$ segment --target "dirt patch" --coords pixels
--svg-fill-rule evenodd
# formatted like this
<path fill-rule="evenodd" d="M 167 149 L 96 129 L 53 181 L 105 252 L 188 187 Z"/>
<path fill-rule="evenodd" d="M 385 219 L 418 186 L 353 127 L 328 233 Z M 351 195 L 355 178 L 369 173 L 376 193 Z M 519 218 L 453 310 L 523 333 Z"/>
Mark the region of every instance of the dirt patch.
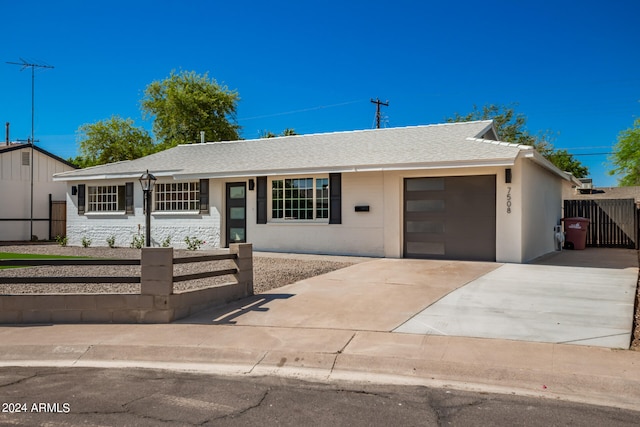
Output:
<path fill-rule="evenodd" d="M 630 348 L 631 350 L 640 351 L 640 272 L 637 286 L 635 304 L 633 330 L 632 340 Z M 639 265 L 640 263 L 640 250 L 639 253 Z"/>

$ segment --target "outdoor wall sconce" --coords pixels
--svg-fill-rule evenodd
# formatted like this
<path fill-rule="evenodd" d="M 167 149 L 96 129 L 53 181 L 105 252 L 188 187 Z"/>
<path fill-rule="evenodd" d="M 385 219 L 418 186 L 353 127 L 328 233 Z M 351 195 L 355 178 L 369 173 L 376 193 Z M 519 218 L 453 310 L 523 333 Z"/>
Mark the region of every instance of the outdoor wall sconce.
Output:
<path fill-rule="evenodd" d="M 250 191 L 253 191 L 255 187 L 255 180 L 253 179 L 249 179 L 248 183 L 248 187 Z"/>
<path fill-rule="evenodd" d="M 71 192 L 73 196 L 77 195 L 78 190 L 77 186 L 72 186 L 71 188 Z"/>
<path fill-rule="evenodd" d="M 512 172 L 511 168 L 506 168 L 505 171 L 505 183 L 511 183 L 512 181 Z"/>
<path fill-rule="evenodd" d="M 356 206 L 355 207 L 355 212 L 369 212 L 370 210 L 370 209 L 369 205 L 358 205 Z"/>

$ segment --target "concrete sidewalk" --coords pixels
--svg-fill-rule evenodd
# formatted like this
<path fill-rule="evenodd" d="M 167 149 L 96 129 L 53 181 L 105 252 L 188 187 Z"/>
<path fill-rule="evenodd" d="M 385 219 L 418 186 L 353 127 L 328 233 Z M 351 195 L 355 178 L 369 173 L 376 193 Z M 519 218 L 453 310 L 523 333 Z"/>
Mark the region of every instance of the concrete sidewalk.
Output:
<path fill-rule="evenodd" d="M 46 325 L 0 327 L 0 366 L 131 367 L 170 369 L 234 375 L 280 375 L 319 381 L 349 381 L 436 386 L 554 398 L 638 410 L 640 406 L 640 352 L 593 347 L 537 342 L 400 333 L 392 331 L 443 297 L 500 269 L 503 265 L 494 263 L 435 262 L 384 259 L 360 263 L 346 269 L 304 281 L 244 300 L 234 305 L 202 313 L 179 323 L 164 325 Z M 601 258 L 608 254 L 585 251 L 585 255 Z"/>
<path fill-rule="evenodd" d="M 640 352 L 590 347 L 502 340 L 403 334 L 384 332 L 300 328 L 209 325 L 170 324 L 166 325 L 61 325 L 0 328 L 0 366 L 107 367 L 137 367 L 249 376 L 277 375 L 324 382 L 341 381 L 420 385 L 544 397 L 637 410 L 640 406 Z"/>

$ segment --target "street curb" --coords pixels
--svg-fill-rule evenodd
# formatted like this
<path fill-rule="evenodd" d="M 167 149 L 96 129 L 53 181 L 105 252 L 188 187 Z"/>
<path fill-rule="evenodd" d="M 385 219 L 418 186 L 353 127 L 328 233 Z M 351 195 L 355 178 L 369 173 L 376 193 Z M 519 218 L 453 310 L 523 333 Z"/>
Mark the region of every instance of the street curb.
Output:
<path fill-rule="evenodd" d="M 249 357 L 241 351 L 236 351 L 245 362 L 203 362 L 198 354 L 190 360 L 187 355 L 192 348 L 182 348 L 184 357 L 179 363 L 174 360 L 104 359 L 86 357 L 90 349 L 100 354 L 100 346 L 73 346 L 49 348 L 43 345 L 38 353 L 17 358 L 19 351 L 36 346 L 8 346 L 0 351 L 0 368 L 18 367 L 55 368 L 149 369 L 235 377 L 258 377 L 273 376 L 326 384 L 363 384 L 415 386 L 541 398 L 612 407 L 637 411 L 640 406 L 640 386 L 637 381 L 613 376 L 558 373 L 548 373 L 539 371 L 508 368 L 503 369 L 445 362 L 433 365 L 431 369 L 416 369 L 416 359 L 394 358 L 393 366 L 387 372 L 367 371 L 365 367 L 374 359 L 376 367 L 388 364 L 389 360 L 383 357 L 365 357 L 337 354 L 319 354 L 329 359 L 335 359 L 332 367 L 279 366 L 272 361 L 282 359 L 283 351 L 267 351 L 252 353 Z M 141 351 L 150 352 L 149 348 L 139 347 Z M 235 351 L 231 351 L 227 352 L 230 359 Z M 416 373 L 406 375 L 402 370 Z M 155 358 L 159 354 L 154 350 Z"/>

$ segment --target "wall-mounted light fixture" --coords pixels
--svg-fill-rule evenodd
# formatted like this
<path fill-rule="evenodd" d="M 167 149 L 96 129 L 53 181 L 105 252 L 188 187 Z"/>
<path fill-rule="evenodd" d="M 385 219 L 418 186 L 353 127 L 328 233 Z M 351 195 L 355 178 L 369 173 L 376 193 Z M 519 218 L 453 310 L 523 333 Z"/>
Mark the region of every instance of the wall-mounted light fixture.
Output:
<path fill-rule="evenodd" d="M 511 168 L 506 168 L 505 171 L 505 183 L 511 183 L 512 181 L 512 172 Z"/>
<path fill-rule="evenodd" d="M 77 195 L 78 190 L 77 186 L 72 186 L 71 188 L 71 192 L 73 196 Z"/>
<path fill-rule="evenodd" d="M 250 191 L 253 191 L 255 187 L 255 180 L 253 179 L 249 179 L 248 183 L 248 187 Z"/>

